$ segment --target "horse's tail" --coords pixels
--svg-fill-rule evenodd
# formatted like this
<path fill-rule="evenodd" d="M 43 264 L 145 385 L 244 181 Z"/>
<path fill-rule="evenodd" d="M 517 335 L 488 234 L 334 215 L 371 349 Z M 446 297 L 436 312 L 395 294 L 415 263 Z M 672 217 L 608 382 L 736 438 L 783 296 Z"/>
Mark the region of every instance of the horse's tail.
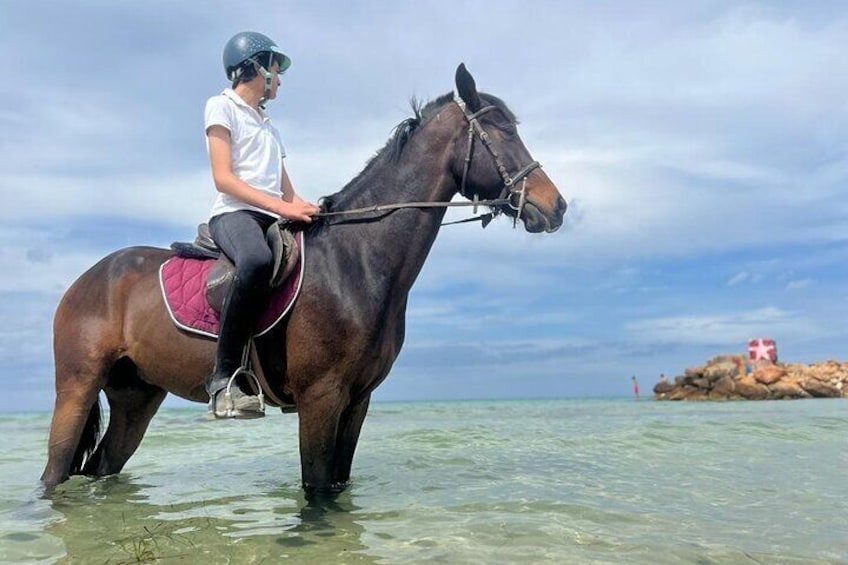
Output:
<path fill-rule="evenodd" d="M 95 450 L 101 431 L 101 411 L 99 397 L 93 404 L 90 409 L 89 414 L 74 454 L 69 474 L 74 475 L 82 474 L 84 465 L 89 459 Z"/>

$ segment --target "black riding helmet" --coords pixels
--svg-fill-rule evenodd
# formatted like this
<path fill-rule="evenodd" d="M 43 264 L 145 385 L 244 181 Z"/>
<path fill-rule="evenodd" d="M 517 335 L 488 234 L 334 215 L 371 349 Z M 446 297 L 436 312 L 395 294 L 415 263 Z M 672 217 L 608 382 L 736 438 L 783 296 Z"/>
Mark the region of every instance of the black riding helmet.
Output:
<path fill-rule="evenodd" d="M 268 71 L 274 61 L 278 62 L 280 69 L 280 74 L 290 67 L 291 61 L 270 38 L 258 32 L 246 31 L 237 34 L 230 39 L 225 46 L 223 54 L 223 62 L 227 78 L 233 81 L 238 75 L 238 69 L 247 61 L 252 61 Z M 253 57 L 261 53 L 269 53 L 269 58 L 265 60 L 257 60 Z"/>
<path fill-rule="evenodd" d="M 279 65 L 279 75 L 290 67 L 291 61 L 270 38 L 258 32 L 246 31 L 237 34 L 230 39 L 224 47 L 223 60 L 225 71 L 229 80 L 233 81 L 241 76 L 247 63 L 253 64 L 257 72 L 263 75 L 265 82 L 265 90 L 263 98 L 259 102 L 260 107 L 264 108 L 272 89 L 273 74 L 269 70 L 275 60 Z"/>

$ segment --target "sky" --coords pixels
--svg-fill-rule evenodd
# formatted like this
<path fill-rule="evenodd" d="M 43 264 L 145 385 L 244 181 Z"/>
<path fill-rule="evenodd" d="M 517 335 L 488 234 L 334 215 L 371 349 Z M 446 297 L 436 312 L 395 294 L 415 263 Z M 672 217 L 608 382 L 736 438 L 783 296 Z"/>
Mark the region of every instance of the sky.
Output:
<path fill-rule="evenodd" d="M 647 390 L 662 372 L 671 377 L 720 353 L 744 353 L 748 338 L 772 337 L 783 361 L 804 363 L 848 356 L 848 184 L 848 57 L 848 5 L 841 2 L 630 1 L 626 2 L 468 1 L 222 2 L 217 0 L 48 2 L 0 0 L 0 50 L 4 55 L 0 118 L 0 378 L 5 390 L 0 410 L 50 410 L 53 402 L 52 316 L 64 290 L 98 259 L 119 248 L 191 240 L 197 224 L 207 219 L 214 195 L 203 136 L 204 101 L 227 86 L 221 60 L 223 45 L 236 32 L 253 29 L 271 36 L 294 61 L 269 111 L 287 146 L 286 166 L 298 192 L 310 201 L 341 189 L 385 143 L 395 125 L 411 115 L 409 98 L 429 100 L 452 91 L 455 66 L 464 61 L 481 90 L 501 97 L 520 118 L 519 134 L 570 203 L 563 228 L 553 234 L 530 234 L 502 219 L 482 231 L 477 224 L 443 228 L 410 296 L 404 350 L 374 397 L 377 401 L 444 399 L 627 396 L 633 374 Z"/>

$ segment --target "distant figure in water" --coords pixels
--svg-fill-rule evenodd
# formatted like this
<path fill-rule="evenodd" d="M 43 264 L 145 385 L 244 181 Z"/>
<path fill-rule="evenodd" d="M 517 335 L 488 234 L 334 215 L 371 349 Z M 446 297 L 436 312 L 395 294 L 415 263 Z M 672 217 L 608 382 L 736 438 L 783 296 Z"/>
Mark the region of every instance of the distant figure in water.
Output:
<path fill-rule="evenodd" d="M 634 395 L 636 399 L 640 399 L 639 387 L 637 379 L 635 375 L 633 376 L 632 377 L 632 383 Z"/>

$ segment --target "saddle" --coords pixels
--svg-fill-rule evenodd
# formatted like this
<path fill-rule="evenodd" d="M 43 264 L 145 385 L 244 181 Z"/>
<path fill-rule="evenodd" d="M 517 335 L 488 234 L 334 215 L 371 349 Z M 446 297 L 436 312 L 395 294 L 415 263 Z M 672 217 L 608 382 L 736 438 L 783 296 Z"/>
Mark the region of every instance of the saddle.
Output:
<path fill-rule="evenodd" d="M 234 266 L 213 240 L 206 223 L 202 223 L 198 226 L 197 235 L 193 243 L 176 242 L 171 245 L 171 249 L 180 257 L 195 259 L 215 259 L 215 263 L 209 271 L 206 283 L 205 295 L 210 307 L 217 313 L 221 313 L 223 303 L 233 279 L 235 271 Z M 274 262 L 271 279 L 268 284 L 275 289 L 286 281 L 297 265 L 299 257 L 296 239 L 286 226 L 288 222 L 282 220 L 272 224 L 266 232 L 266 240 L 272 253 Z"/>

